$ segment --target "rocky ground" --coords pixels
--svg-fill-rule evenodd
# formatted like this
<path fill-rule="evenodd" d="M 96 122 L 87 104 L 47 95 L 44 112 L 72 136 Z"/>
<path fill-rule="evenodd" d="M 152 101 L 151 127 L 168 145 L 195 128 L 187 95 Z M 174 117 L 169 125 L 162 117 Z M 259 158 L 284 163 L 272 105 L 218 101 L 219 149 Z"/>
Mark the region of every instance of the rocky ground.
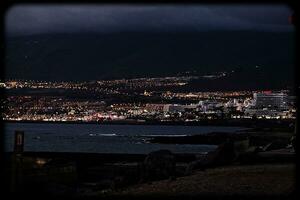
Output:
<path fill-rule="evenodd" d="M 220 143 L 217 149 L 206 154 L 193 155 L 187 154 L 179 155 L 166 150 L 159 150 L 146 155 L 105 155 L 76 153 L 30 152 L 24 152 L 21 163 L 17 162 L 17 158 L 10 154 L 6 156 L 7 160 L 13 167 L 7 166 L 7 175 L 12 174 L 11 169 L 20 169 L 23 173 L 21 187 L 14 187 L 31 195 L 38 196 L 45 193 L 54 196 L 95 197 L 107 198 L 116 197 L 176 197 L 180 196 L 189 197 L 210 196 L 214 197 L 249 196 L 272 196 L 287 197 L 295 192 L 295 146 L 291 139 L 294 132 L 251 131 L 247 132 L 223 134 L 215 133 L 204 135 L 186 137 L 184 142 L 182 138 L 158 138 L 156 142 L 177 144 L 178 141 L 188 144 L 192 141 L 201 144 L 206 141 L 211 141 Z M 9 177 L 9 181 L 14 180 Z"/>
<path fill-rule="evenodd" d="M 164 180 L 132 186 L 124 190 L 116 191 L 107 193 L 108 196 L 168 196 L 170 197 L 175 196 L 230 196 L 234 195 L 249 196 L 263 196 L 267 195 L 276 196 L 284 196 L 291 195 L 295 188 L 295 165 L 291 163 L 287 164 L 276 164 L 242 165 L 237 166 L 234 165 L 209 169 L 203 171 L 199 170 L 195 171 L 191 176 L 179 177 L 175 180 Z"/>

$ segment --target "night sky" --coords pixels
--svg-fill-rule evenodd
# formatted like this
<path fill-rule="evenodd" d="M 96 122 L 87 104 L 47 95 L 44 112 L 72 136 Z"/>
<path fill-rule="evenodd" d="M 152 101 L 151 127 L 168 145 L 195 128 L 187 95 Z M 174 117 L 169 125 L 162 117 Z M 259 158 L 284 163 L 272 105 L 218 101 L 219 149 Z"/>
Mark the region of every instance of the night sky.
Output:
<path fill-rule="evenodd" d="M 193 70 L 203 74 L 219 71 L 238 69 L 247 70 L 260 66 L 262 79 L 283 80 L 284 84 L 292 78 L 294 62 L 294 28 L 289 19 L 293 12 L 290 8 L 284 5 L 229 5 L 124 5 L 100 5 L 53 5 L 49 4 L 37 5 L 14 5 L 6 13 L 5 25 L 6 43 L 6 58 L 5 78 L 55 80 L 93 80 L 128 77 L 171 75 L 181 72 Z"/>
<path fill-rule="evenodd" d="M 283 5 L 184 5 L 101 5 L 83 5 L 79 6 L 73 5 L 47 5 L 18 5 L 13 7 L 7 11 L 6 20 L 6 29 L 7 35 L 26 35 L 44 33 L 61 33 L 90 32 L 109 33 L 125 31 L 155 31 L 160 32 L 171 31 L 197 31 L 220 30 L 254 30 L 277 31 L 291 31 L 292 27 L 289 23 L 288 18 L 292 13 L 291 9 Z"/>

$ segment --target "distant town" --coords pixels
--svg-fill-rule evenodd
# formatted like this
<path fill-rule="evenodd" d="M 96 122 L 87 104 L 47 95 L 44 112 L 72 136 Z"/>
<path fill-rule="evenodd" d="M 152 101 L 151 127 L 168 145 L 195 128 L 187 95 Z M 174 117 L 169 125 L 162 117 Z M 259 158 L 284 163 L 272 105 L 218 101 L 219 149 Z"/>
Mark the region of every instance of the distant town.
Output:
<path fill-rule="evenodd" d="M 166 122 L 179 122 L 197 122 L 205 120 L 224 119 L 296 119 L 295 96 L 291 95 L 289 90 L 221 91 L 200 92 L 198 91 L 187 91 L 185 88 L 193 79 L 206 78 L 214 79 L 220 76 L 226 76 L 226 73 L 220 73 L 215 75 L 208 75 L 200 77 L 194 76 L 163 77 L 157 78 L 143 78 L 95 81 L 85 82 L 58 82 L 23 80 L 8 80 L 0 82 L 0 87 L 5 89 L 6 97 L 1 104 L 3 110 L 2 119 L 8 121 L 26 121 L 81 122 L 132 121 L 145 122 L 149 121 Z"/>

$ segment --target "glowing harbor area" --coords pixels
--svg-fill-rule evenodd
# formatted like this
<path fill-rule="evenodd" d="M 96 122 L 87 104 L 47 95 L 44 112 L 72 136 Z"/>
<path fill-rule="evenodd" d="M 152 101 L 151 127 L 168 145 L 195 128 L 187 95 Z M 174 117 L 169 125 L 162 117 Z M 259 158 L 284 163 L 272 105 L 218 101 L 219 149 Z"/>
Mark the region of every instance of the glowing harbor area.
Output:
<path fill-rule="evenodd" d="M 8 92 L 1 105 L 3 110 L 2 119 L 9 121 L 72 121 L 93 122 L 106 121 L 128 121 L 136 120 L 140 122 L 147 121 L 184 121 L 182 122 L 222 119 L 296 119 L 295 96 L 292 96 L 288 90 L 272 90 L 264 91 L 260 90 L 238 91 L 233 91 L 185 92 L 172 90 L 172 87 L 180 88 L 188 84 L 190 80 L 196 77 L 181 77 L 145 78 L 84 82 L 65 82 L 27 81 L 10 80 L 1 83 L 1 87 Z M 90 94 L 94 98 L 88 98 Z"/>

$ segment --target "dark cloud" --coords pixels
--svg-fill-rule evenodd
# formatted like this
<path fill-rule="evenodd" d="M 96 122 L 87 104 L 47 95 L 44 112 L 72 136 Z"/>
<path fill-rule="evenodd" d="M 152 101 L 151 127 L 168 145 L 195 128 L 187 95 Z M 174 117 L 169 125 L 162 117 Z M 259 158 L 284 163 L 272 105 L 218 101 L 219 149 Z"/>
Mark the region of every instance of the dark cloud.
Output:
<path fill-rule="evenodd" d="M 7 35 L 24 35 L 44 33 L 79 32 L 101 32 L 105 33 L 125 31 L 194 31 L 221 30 L 255 30 L 278 31 L 289 31 L 293 28 L 288 22 L 288 18 L 292 12 L 287 6 L 279 5 L 222 5 L 190 5 L 186 6 L 182 5 L 94 5 L 45 5 L 33 5 L 28 4 L 24 5 L 17 5 L 8 10 L 6 17 L 6 31 Z"/>

